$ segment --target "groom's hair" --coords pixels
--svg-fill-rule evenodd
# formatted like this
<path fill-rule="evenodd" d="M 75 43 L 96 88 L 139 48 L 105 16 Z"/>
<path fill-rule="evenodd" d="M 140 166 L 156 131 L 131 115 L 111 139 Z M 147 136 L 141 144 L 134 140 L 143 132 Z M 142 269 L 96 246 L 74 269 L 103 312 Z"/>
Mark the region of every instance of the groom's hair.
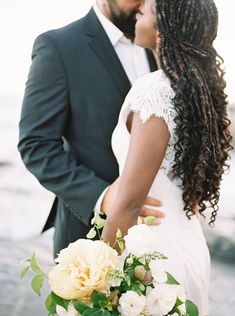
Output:
<path fill-rule="evenodd" d="M 228 128 L 230 124 L 227 114 L 227 96 L 224 91 L 226 84 L 224 78 L 224 72 L 222 68 L 223 60 L 217 53 L 213 46 L 213 42 L 217 35 L 218 17 L 218 12 L 213 0 L 156 0 L 157 26 L 160 32 L 161 40 L 159 55 L 161 67 L 171 82 L 172 87 L 175 92 L 175 96 L 173 100 L 177 114 L 175 121 L 177 138 L 175 146 L 175 152 L 174 176 L 182 178 L 184 207 L 188 219 L 193 215 L 193 208 L 195 204 L 199 204 L 201 214 L 205 210 L 207 201 L 212 208 L 212 212 L 209 224 L 214 225 L 218 209 L 219 192 L 221 177 L 227 167 L 226 162 L 229 156 L 228 152 L 231 148 L 231 135 Z"/>

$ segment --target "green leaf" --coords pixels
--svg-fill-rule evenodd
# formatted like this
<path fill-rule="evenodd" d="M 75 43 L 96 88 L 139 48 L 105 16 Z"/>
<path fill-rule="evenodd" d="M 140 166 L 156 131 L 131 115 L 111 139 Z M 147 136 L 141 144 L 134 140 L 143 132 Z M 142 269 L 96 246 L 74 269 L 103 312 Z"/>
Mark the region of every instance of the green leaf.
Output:
<path fill-rule="evenodd" d="M 57 295 L 53 292 L 51 292 L 52 301 L 57 305 L 59 305 L 63 307 L 67 312 L 68 309 L 69 301 L 62 298 Z"/>
<path fill-rule="evenodd" d="M 175 305 L 178 306 L 182 305 L 183 303 L 177 296 L 177 299 Z"/>
<path fill-rule="evenodd" d="M 30 266 L 28 266 L 21 272 L 20 276 L 21 280 L 24 276 L 25 278 L 25 276 L 28 272 L 30 268 Z"/>
<path fill-rule="evenodd" d="M 83 303 L 79 301 L 74 301 L 73 304 L 75 309 L 81 314 L 82 314 L 88 309 L 90 309 L 90 307 Z"/>
<path fill-rule="evenodd" d="M 114 316 L 120 316 L 120 312 L 119 314 L 118 310 L 113 310 L 111 315 Z"/>
<path fill-rule="evenodd" d="M 125 245 L 124 247 L 124 242 L 122 240 L 118 240 L 117 242 L 119 247 L 122 253 L 124 251 Z"/>
<path fill-rule="evenodd" d="M 170 284 L 180 285 L 179 284 L 178 282 L 170 273 L 166 272 L 167 276 L 167 282 L 165 283 Z"/>
<path fill-rule="evenodd" d="M 101 305 L 100 303 L 103 302 L 101 303 L 105 302 L 103 301 L 108 302 L 108 299 L 105 294 L 100 292 L 94 291 L 91 297 L 92 301 L 94 307 L 99 307 L 100 309 Z"/>
<path fill-rule="evenodd" d="M 97 233 L 94 227 L 93 228 L 92 227 L 86 236 L 88 239 L 91 239 L 95 237 Z"/>
<path fill-rule="evenodd" d="M 172 309 L 170 313 L 172 313 L 170 315 L 175 313 L 179 316 L 182 316 L 182 314 L 180 310 L 178 309 L 176 305 L 175 305 L 173 309 Z M 183 316 L 187 316 L 185 313 Z"/>
<path fill-rule="evenodd" d="M 41 292 L 40 291 L 43 285 L 44 278 L 42 274 L 37 274 L 39 275 L 34 276 L 33 280 L 32 278 L 31 286 L 34 292 L 39 296 L 41 296 Z"/>
<path fill-rule="evenodd" d="M 197 307 L 192 301 L 188 300 L 187 299 L 185 303 L 186 307 L 186 311 L 189 316 L 198 316 L 199 314 L 198 308 Z"/>
<path fill-rule="evenodd" d="M 91 309 L 87 309 L 82 315 L 83 316 L 102 316 L 102 310 L 99 308 L 89 308 Z"/>
<path fill-rule="evenodd" d="M 96 228 L 98 229 L 102 229 L 104 226 L 106 222 L 106 220 L 101 218 L 100 217 L 96 224 Z"/>
<path fill-rule="evenodd" d="M 97 219 L 97 218 L 99 215 L 96 211 L 95 214 L 91 221 L 91 225 L 94 225 L 96 223 Z"/>
<path fill-rule="evenodd" d="M 112 314 L 108 311 L 107 310 L 103 310 L 102 312 L 102 316 L 109 316 L 113 315 L 113 311 Z"/>
<path fill-rule="evenodd" d="M 145 285 L 141 283 L 139 283 L 138 287 L 143 293 L 145 290 Z"/>
<path fill-rule="evenodd" d="M 118 228 L 116 235 L 117 240 L 118 239 L 122 238 L 122 233 L 120 229 Z"/>
<path fill-rule="evenodd" d="M 36 260 L 35 252 L 34 251 L 32 257 L 30 261 L 30 265 L 32 270 L 37 273 L 42 274 L 42 271 L 38 264 Z"/>
<path fill-rule="evenodd" d="M 91 224 L 95 226 L 96 226 L 97 229 L 100 229 L 104 227 L 106 220 L 101 218 L 100 214 L 99 216 L 99 213 L 96 212 L 95 215 L 91 221 Z"/>
<path fill-rule="evenodd" d="M 49 313 L 49 315 L 54 315 L 56 311 L 56 305 L 53 301 L 52 297 L 52 293 L 50 293 L 46 299 L 45 304 L 46 307 Z"/>
<path fill-rule="evenodd" d="M 129 275 L 128 274 L 125 278 L 125 280 L 128 286 L 131 286 L 131 279 Z"/>

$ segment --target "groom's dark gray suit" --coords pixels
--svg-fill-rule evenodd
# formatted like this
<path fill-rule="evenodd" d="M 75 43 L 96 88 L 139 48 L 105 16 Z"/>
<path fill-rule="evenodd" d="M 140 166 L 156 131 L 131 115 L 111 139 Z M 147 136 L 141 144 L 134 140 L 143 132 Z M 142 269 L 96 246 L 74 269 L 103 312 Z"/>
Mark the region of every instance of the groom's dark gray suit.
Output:
<path fill-rule="evenodd" d="M 85 17 L 65 27 L 42 34 L 36 39 L 33 49 L 31 66 L 25 92 L 20 123 L 20 139 L 18 147 L 25 165 L 36 177 L 43 186 L 55 194 L 56 198 L 45 228 L 52 227 L 56 213 L 55 225 L 54 248 L 55 253 L 77 239 L 85 237 L 90 228 L 90 222 L 96 202 L 103 190 L 118 177 L 118 166 L 111 147 L 111 136 L 117 121 L 120 109 L 126 95 L 130 88 L 130 83 L 113 47 L 92 8 Z M 156 70 L 156 65 L 151 54 L 147 52 L 151 70 Z"/>

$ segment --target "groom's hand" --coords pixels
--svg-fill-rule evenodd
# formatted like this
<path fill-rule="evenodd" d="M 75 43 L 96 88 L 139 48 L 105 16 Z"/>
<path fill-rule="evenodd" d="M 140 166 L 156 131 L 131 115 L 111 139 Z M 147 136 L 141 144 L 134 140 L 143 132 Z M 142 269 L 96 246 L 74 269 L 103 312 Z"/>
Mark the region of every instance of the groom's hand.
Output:
<path fill-rule="evenodd" d="M 165 217 L 165 213 L 155 209 L 162 206 L 162 202 L 156 199 L 148 196 L 141 210 L 140 218 L 141 217 L 143 221 L 145 217 L 150 216 L 154 216 L 156 219 L 155 224 L 157 225 L 161 223 L 161 219 Z M 115 200 L 118 190 L 120 181 L 120 177 L 119 177 L 110 185 L 104 196 L 103 200 L 101 204 L 101 210 L 104 214 L 108 215 L 108 213 L 112 206 Z"/>
<path fill-rule="evenodd" d="M 156 209 L 157 208 L 162 206 L 162 202 L 156 199 L 151 197 L 147 197 L 147 198 L 144 205 L 141 210 L 140 218 L 142 219 L 142 222 L 144 222 L 145 217 L 152 216 L 156 218 L 154 225 L 158 225 L 161 224 L 161 219 L 165 217 L 165 213 Z"/>

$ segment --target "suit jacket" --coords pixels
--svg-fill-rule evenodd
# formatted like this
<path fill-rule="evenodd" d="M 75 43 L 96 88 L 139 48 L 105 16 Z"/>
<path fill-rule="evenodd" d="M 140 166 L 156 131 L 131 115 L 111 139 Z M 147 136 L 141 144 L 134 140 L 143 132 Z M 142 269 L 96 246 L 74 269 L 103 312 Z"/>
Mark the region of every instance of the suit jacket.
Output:
<path fill-rule="evenodd" d="M 131 86 L 126 74 L 106 34 L 92 8 L 85 17 L 62 28 L 49 31 L 40 35 L 35 41 L 32 54 L 32 62 L 25 91 L 20 122 L 20 138 L 18 147 L 25 165 L 44 187 L 53 192 L 57 197 L 45 227 L 48 228 L 53 225 L 56 212 L 54 243 L 54 250 L 55 254 L 72 242 L 79 238 L 84 238 L 90 227 L 90 222 L 96 202 L 103 190 L 118 177 L 118 166 L 111 147 L 111 136 L 118 119 L 119 112 L 125 97 Z M 153 56 L 147 51 L 150 63 L 151 70 L 155 70 L 156 66 Z"/>

